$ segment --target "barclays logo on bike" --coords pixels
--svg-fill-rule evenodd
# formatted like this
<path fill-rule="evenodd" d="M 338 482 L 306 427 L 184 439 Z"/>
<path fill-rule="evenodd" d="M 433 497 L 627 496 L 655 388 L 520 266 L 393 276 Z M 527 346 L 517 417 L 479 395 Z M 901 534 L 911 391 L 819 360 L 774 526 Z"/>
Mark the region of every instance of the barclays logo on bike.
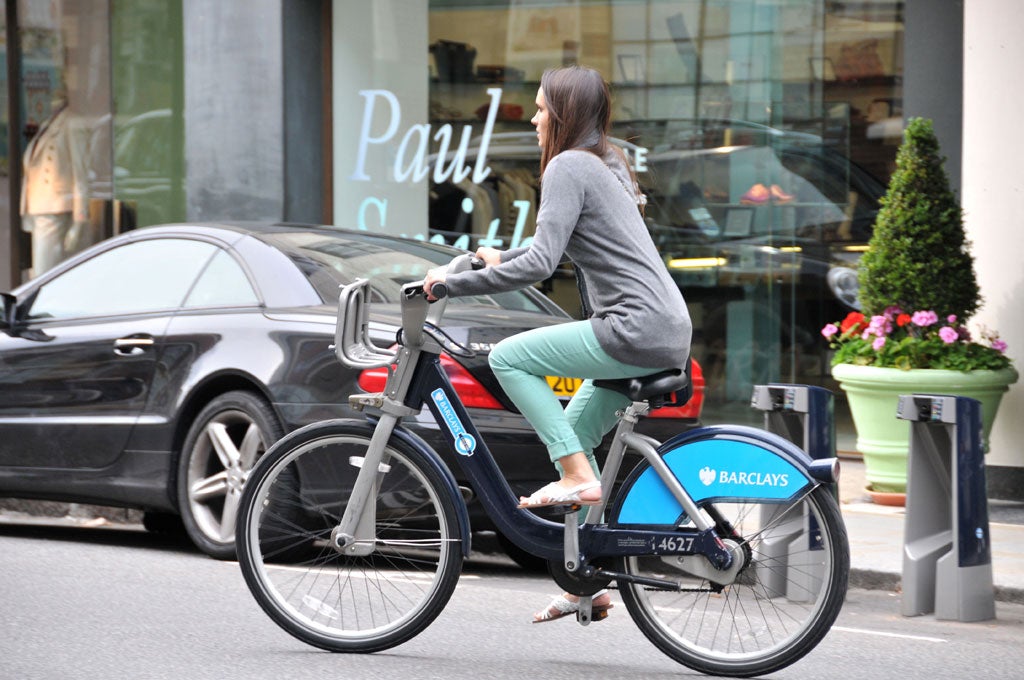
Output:
<path fill-rule="evenodd" d="M 710 439 L 692 442 L 673 448 L 664 454 L 665 461 L 696 502 L 708 499 L 734 498 L 776 500 L 791 498 L 810 483 L 806 475 L 784 456 L 755 442 L 729 439 Z"/>
<path fill-rule="evenodd" d="M 431 397 L 437 406 L 442 419 L 453 437 L 455 449 L 461 455 L 470 456 L 474 454 L 476 446 L 475 438 L 468 433 L 456 414 L 443 390 L 439 388 L 431 392 Z"/>
<path fill-rule="evenodd" d="M 789 483 L 789 475 L 785 473 L 765 473 L 759 472 L 716 470 L 705 465 L 698 473 L 700 481 L 707 487 L 715 483 L 751 486 L 787 487 Z"/>

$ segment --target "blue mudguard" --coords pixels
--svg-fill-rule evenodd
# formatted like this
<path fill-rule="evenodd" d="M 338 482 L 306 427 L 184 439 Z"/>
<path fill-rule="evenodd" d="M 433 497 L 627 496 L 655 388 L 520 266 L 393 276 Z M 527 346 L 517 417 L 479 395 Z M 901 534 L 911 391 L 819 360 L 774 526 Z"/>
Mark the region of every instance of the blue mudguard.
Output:
<path fill-rule="evenodd" d="M 811 458 L 793 443 L 766 431 L 748 427 L 731 425 L 700 428 L 681 434 L 664 443 L 658 450 L 672 472 L 696 503 L 704 501 L 735 501 L 785 503 L 798 496 L 817 483 L 806 473 Z M 622 487 L 613 517 L 616 525 L 677 525 L 685 519 L 683 509 L 653 468 L 645 460 L 628 476 Z"/>

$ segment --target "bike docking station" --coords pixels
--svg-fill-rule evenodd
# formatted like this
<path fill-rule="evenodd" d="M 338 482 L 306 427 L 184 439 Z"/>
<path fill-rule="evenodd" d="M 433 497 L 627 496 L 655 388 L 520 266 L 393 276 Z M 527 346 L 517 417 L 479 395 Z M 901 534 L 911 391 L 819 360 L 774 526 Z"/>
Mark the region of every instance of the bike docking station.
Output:
<path fill-rule="evenodd" d="M 785 384 L 754 385 L 750 407 L 764 412 L 765 429 L 794 443 L 815 460 L 835 458 L 835 434 L 833 414 L 833 395 L 829 390 L 816 386 Z M 823 575 L 820 570 L 797 564 L 793 556 L 809 550 L 821 550 L 820 535 L 812 525 L 808 532 L 805 523 L 815 521 L 809 517 L 780 517 L 780 512 L 786 511 L 762 507 L 761 526 L 771 526 L 764 534 L 761 550 L 767 558 L 758 565 L 758 576 L 766 586 L 766 591 L 773 597 L 784 597 L 793 602 L 803 601 L 818 588 Z M 833 491 L 838 501 L 838 483 L 833 483 Z"/>
<path fill-rule="evenodd" d="M 934 612 L 936 619 L 971 622 L 995 619 L 994 589 L 985 474 L 985 464 L 981 438 L 981 405 L 977 400 L 965 397 L 914 394 L 899 396 L 897 417 L 910 422 L 902 586 L 902 615 L 915 616 Z"/>

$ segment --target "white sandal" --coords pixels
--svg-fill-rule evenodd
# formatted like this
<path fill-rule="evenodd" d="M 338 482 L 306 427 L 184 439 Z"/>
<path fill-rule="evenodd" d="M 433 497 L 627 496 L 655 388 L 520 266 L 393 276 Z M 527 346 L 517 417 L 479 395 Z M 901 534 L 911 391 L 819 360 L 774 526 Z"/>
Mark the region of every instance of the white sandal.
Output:
<path fill-rule="evenodd" d="M 543 610 L 535 614 L 533 623 L 541 623 L 556 620 L 579 611 L 579 601 L 574 602 L 560 594 Z M 607 604 L 597 605 L 592 605 L 592 620 L 596 621 L 606 618 L 608 610 L 614 607 L 610 600 Z M 595 599 L 607 594 L 608 590 L 601 590 L 591 597 Z"/>
<path fill-rule="evenodd" d="M 591 481 L 567 489 L 555 482 L 549 483 L 521 501 L 517 508 L 537 508 L 558 505 L 579 505 L 586 506 L 599 504 L 602 499 L 592 500 L 582 500 L 579 494 L 592 489 L 601 489 L 601 481 Z"/>

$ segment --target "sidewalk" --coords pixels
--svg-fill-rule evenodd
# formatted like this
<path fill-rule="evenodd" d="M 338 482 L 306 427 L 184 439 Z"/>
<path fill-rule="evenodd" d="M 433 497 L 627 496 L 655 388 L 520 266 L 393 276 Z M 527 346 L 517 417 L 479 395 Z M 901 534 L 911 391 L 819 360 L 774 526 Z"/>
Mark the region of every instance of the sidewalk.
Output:
<path fill-rule="evenodd" d="M 865 490 L 864 463 L 857 458 L 842 458 L 841 463 L 840 488 L 841 508 L 850 539 L 851 561 L 851 587 L 898 590 L 902 576 L 904 521 L 904 508 L 874 504 Z M 1024 603 L 1024 504 L 990 500 L 989 517 L 992 546 L 993 577 L 996 601 Z"/>

